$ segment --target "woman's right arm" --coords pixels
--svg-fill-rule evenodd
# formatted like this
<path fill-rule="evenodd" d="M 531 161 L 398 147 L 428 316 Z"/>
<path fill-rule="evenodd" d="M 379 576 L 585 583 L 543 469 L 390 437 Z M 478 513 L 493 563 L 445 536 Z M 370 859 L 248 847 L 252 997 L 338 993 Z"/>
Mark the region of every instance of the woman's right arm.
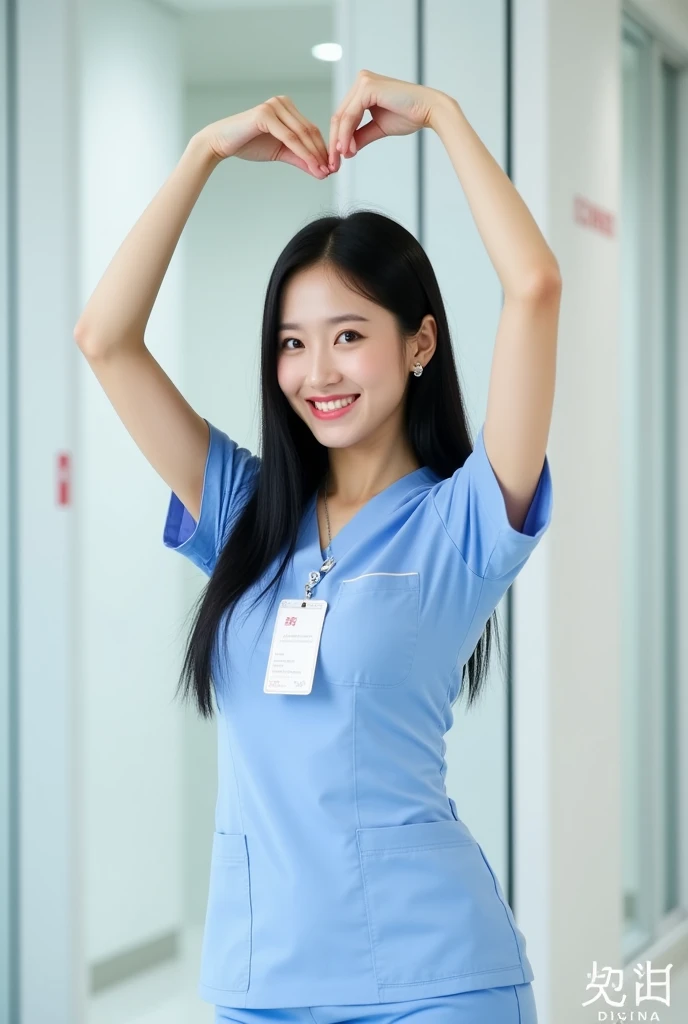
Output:
<path fill-rule="evenodd" d="M 206 421 L 194 411 L 145 346 L 144 334 L 153 306 L 184 226 L 215 165 L 231 156 L 254 161 L 283 161 L 322 179 L 328 177 L 327 148 L 319 128 L 303 116 L 288 96 L 276 96 L 246 111 L 213 122 L 191 138 L 179 162 L 122 243 L 91 296 L 75 328 L 73 336 L 136 445 L 196 521 L 199 517 L 205 468 L 210 449 L 210 433 Z"/>
<path fill-rule="evenodd" d="M 183 229 L 205 183 L 221 158 L 213 151 L 203 135 L 193 135 L 176 167 L 123 241 L 85 307 L 73 332 L 76 341 L 136 445 L 196 520 L 199 516 L 203 476 L 209 441 L 208 426 L 185 399 L 144 344 L 144 333 L 156 298 Z"/>

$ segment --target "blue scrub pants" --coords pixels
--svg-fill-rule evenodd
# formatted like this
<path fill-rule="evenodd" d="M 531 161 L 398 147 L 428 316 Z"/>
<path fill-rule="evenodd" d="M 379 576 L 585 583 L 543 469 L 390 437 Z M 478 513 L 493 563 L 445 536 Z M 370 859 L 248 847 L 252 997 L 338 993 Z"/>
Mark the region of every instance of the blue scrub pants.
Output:
<path fill-rule="evenodd" d="M 450 995 L 387 1003 L 264 1009 L 216 1006 L 215 1024 L 396 1024 L 407 1021 L 413 1024 L 538 1024 L 532 983 L 515 985 L 473 990 Z"/>

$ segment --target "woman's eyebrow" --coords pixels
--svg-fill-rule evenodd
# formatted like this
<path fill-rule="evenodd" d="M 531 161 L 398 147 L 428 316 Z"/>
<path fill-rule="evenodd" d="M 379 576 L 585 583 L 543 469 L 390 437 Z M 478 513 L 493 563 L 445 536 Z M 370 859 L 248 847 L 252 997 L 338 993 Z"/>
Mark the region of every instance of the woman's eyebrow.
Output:
<path fill-rule="evenodd" d="M 323 322 L 330 324 L 335 324 L 348 321 L 362 321 L 369 322 L 369 319 L 359 314 L 353 313 L 345 313 L 327 319 Z M 279 330 L 290 329 L 301 329 L 303 325 L 295 322 L 285 322 L 279 325 Z"/>

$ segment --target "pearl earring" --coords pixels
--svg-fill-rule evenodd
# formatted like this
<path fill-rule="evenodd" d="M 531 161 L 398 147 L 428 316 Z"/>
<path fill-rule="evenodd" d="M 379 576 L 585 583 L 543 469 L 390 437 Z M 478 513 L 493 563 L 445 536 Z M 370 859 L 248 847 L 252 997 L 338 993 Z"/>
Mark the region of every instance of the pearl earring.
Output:
<path fill-rule="evenodd" d="M 420 377 L 423 372 L 423 367 L 420 362 L 416 362 L 414 365 L 413 373 L 416 377 Z"/>

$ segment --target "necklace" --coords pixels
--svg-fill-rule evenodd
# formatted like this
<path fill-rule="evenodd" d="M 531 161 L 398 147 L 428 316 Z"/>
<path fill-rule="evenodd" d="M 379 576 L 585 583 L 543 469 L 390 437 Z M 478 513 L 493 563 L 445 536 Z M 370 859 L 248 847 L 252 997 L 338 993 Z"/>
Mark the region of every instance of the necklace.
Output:
<path fill-rule="evenodd" d="M 327 499 L 327 476 L 323 488 L 323 495 L 327 526 L 328 534 L 328 544 L 326 551 L 331 558 L 331 540 L 332 542 L 330 523 Z"/>
<path fill-rule="evenodd" d="M 326 550 L 327 557 L 321 566 L 320 570 L 309 572 L 307 583 L 305 585 L 305 597 L 310 600 L 313 588 L 317 585 L 323 575 L 329 571 L 336 564 L 331 549 L 331 544 L 332 540 L 326 491 L 327 491 L 327 476 L 323 486 L 323 495 L 327 526 L 328 534 L 328 544 Z M 316 517 L 316 532 L 318 528 L 317 525 L 317 514 Z M 318 547 L 320 546 L 319 537 L 318 539 Z"/>

